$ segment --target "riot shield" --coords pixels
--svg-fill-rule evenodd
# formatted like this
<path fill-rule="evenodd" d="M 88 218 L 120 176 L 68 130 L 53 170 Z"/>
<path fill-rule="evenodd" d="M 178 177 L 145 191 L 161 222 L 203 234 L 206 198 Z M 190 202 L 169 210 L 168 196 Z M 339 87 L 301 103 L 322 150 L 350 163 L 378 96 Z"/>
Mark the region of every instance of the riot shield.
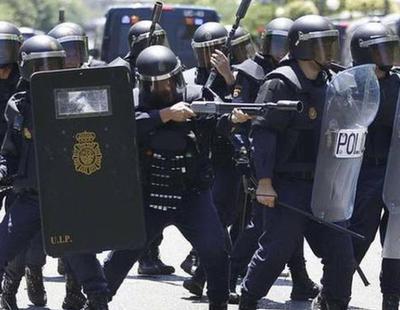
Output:
<path fill-rule="evenodd" d="M 364 65 L 348 69 L 336 75 L 328 86 L 322 122 L 317 161 L 312 196 L 312 210 L 314 215 L 326 221 L 337 222 L 349 219 L 353 211 L 358 176 L 360 171 L 368 126 L 375 118 L 379 105 L 379 85 L 374 71 L 375 65 Z"/>
<path fill-rule="evenodd" d="M 122 67 L 65 70 L 37 73 L 32 77 L 31 86 L 34 127 L 33 135 L 35 144 L 43 235 L 46 254 L 57 258 L 68 253 L 85 252 L 96 252 L 113 249 L 141 247 L 145 240 L 145 234 L 141 187 L 139 180 L 134 107 L 128 69 Z"/>
<path fill-rule="evenodd" d="M 396 214 L 400 214 L 400 189 L 399 185 L 400 165 L 400 117 L 399 113 L 400 113 L 399 101 L 398 99 L 396 112 L 394 120 L 393 130 L 390 149 L 388 156 L 388 162 L 387 162 L 385 178 L 383 190 L 383 199 L 388 210 L 392 213 Z M 398 98 L 400 99 L 400 95 Z"/>
<path fill-rule="evenodd" d="M 400 259 L 400 214 L 391 212 L 390 211 L 389 215 L 387 227 L 384 241 L 383 252 L 383 257 L 391 259 Z"/>

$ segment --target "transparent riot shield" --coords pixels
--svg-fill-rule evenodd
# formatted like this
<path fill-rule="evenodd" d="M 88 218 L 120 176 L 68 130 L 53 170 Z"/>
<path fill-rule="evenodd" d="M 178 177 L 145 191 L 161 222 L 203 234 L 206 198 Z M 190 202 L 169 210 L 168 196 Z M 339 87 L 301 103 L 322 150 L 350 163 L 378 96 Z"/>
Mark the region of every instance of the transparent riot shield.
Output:
<path fill-rule="evenodd" d="M 367 132 L 368 127 L 375 118 L 379 105 L 379 85 L 374 71 L 375 65 L 364 65 L 348 69 L 336 75 L 328 86 L 327 91 L 323 117 L 322 121 L 318 155 L 315 174 L 312 201 L 312 210 L 315 216 L 330 222 L 337 222 L 349 219 L 353 212 L 357 181 L 361 166 Z"/>
<path fill-rule="evenodd" d="M 386 168 L 386 172 L 383 190 L 383 199 L 386 205 L 390 212 L 396 214 L 400 214 L 400 184 L 399 180 L 400 172 L 400 116 L 399 99 L 397 105 L 397 109 L 394 122 L 393 128 L 393 132 L 391 140 L 391 144 Z M 400 233 L 400 227 L 399 230 Z"/>

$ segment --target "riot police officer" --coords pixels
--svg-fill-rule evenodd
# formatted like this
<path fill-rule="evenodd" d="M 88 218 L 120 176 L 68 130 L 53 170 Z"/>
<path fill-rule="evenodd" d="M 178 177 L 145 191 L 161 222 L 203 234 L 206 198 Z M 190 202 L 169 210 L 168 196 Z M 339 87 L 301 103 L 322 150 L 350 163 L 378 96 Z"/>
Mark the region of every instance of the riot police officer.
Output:
<path fill-rule="evenodd" d="M 197 250 L 204 265 L 208 281 L 208 295 L 211 309 L 218 310 L 227 309 L 228 289 L 228 255 L 224 240 L 224 234 L 209 189 L 212 179 L 212 173 L 209 161 L 209 137 L 215 125 L 215 120 L 206 118 L 196 118 L 188 103 L 202 96 L 198 88 L 186 87 L 180 62 L 171 50 L 162 46 L 153 46 L 146 49 L 138 56 L 136 64 L 139 75 L 139 101 L 136 117 L 138 124 L 138 141 L 141 156 L 142 178 L 145 206 L 145 214 L 148 243 L 152 242 L 167 225 L 174 224 Z M 112 293 L 114 295 L 133 265 L 144 249 L 132 250 L 114 251 L 105 262 L 104 268 Z"/>
<path fill-rule="evenodd" d="M 255 55 L 255 50 L 254 45 L 252 41 L 250 33 L 242 27 L 240 25 L 235 32 L 235 34 L 231 42 L 230 64 L 234 65 L 239 64 L 249 59 L 253 59 Z M 226 29 L 229 34 L 232 26 L 227 26 Z"/>
<path fill-rule="evenodd" d="M 248 59 L 233 67 L 238 70 L 233 96 L 233 102 L 242 102 L 247 103 L 254 102 L 260 86 L 264 77 L 278 66 L 280 61 L 288 53 L 288 44 L 287 40 L 288 32 L 294 21 L 287 18 L 276 18 L 267 24 L 262 35 L 261 46 L 260 52 L 256 54 L 255 59 Z M 258 246 L 258 240 L 263 231 L 262 214 L 263 207 L 256 204 L 253 207 L 251 220 L 249 225 L 239 237 L 233 248 L 231 255 L 231 291 L 235 290 L 238 275 L 245 271 L 248 264 L 253 254 Z M 288 264 L 290 268 L 293 281 L 293 286 L 291 297 L 294 300 L 305 300 L 316 297 L 319 292 L 318 286 L 310 280 L 306 269 L 303 250 L 303 242 L 301 242 Z M 249 132 L 249 124 L 245 124 L 239 128 L 236 128 L 235 135 L 240 135 L 241 139 L 247 139 Z"/>
<path fill-rule="evenodd" d="M 5 264 L 26 248 L 32 239 L 40 238 L 40 223 L 36 185 L 36 176 L 32 142 L 29 91 L 29 83 L 30 75 L 37 71 L 49 70 L 62 68 L 65 55 L 60 45 L 52 38 L 45 36 L 40 36 L 26 40 L 19 50 L 20 73 L 23 79 L 17 93 L 10 99 L 6 109 L 6 115 L 8 127 L 2 150 L 2 162 L 4 166 L 2 170 L 2 178 L 16 174 L 13 183 L 17 197 L 7 212 L 0 226 L 0 253 L 0 271 L 4 270 Z M 22 275 L 18 275 L 17 284 L 12 277 L 12 268 L 10 265 L 4 278 L 1 306 L 5 309 L 17 309 L 15 294 Z M 11 224 L 11 228 L 6 228 Z"/>
<path fill-rule="evenodd" d="M 380 87 L 380 104 L 377 116 L 371 126 L 369 127 L 361 172 L 358 180 L 354 214 L 351 219 L 351 229 L 365 236 L 367 241 L 353 240 L 356 262 L 360 263 L 374 239 L 380 225 L 383 242 L 387 225 L 388 211 L 382 199 L 382 192 L 387 161 L 393 129 L 393 125 L 400 86 L 400 79 L 397 73 L 391 71 L 394 64 L 398 63 L 400 59 L 399 38 L 391 32 L 389 28 L 378 22 L 369 22 L 358 27 L 351 39 L 351 52 L 354 66 L 366 64 L 375 64 Z M 383 295 L 382 310 L 397 310 L 399 306 L 400 286 L 400 260 L 384 258 L 382 262 L 381 283 L 381 291 Z M 382 210 L 385 210 L 382 218 Z"/>
<path fill-rule="evenodd" d="M 18 82 L 20 77 L 17 62 L 19 49 L 22 42 L 22 38 L 20 32 L 16 26 L 7 22 L 0 21 L 0 116 L 0 139 L 3 141 L 7 128 L 7 123 L 4 117 L 5 108 L 9 99 L 16 91 Z M 4 194 L 0 195 L 1 202 L 4 198 Z"/>
<path fill-rule="evenodd" d="M 123 59 L 129 63 L 129 67 L 131 71 L 131 76 L 134 86 L 136 82 L 136 59 L 141 52 L 151 44 L 154 45 L 169 46 L 167 35 L 160 25 L 156 24 L 155 30 L 151 39 L 150 36 L 150 30 L 152 22 L 149 20 L 141 20 L 130 27 L 128 34 L 129 54 Z M 161 233 L 160 236 L 154 240 L 153 244 L 149 247 L 149 251 L 139 259 L 138 273 L 144 275 L 155 275 L 159 274 L 164 275 L 168 275 L 174 273 L 175 269 L 173 266 L 167 265 L 161 260 L 159 247 L 163 239 L 163 235 Z M 118 62 L 113 61 L 113 64 L 121 63 L 121 60 Z"/>
<path fill-rule="evenodd" d="M 4 269 L 5 264 L 9 261 L 24 248 L 40 229 L 41 224 L 37 186 L 36 165 L 34 155 L 34 144 L 32 132 L 32 120 L 30 96 L 29 97 L 31 75 L 36 72 L 58 69 L 62 69 L 64 65 L 65 52 L 56 39 L 48 36 L 40 35 L 31 38 L 24 42 L 20 49 L 19 60 L 21 75 L 24 81 L 23 86 L 24 91 L 15 94 L 10 100 L 6 109 L 6 113 L 8 124 L 7 134 L 2 147 L 1 168 L 2 178 L 14 172 L 8 170 L 7 164 L 15 160 L 17 169 L 13 182 L 14 190 L 17 194 L 17 197 L 0 225 L 0 270 Z M 86 255 L 84 261 L 80 255 L 70 255 L 68 259 L 79 261 L 78 265 L 83 267 L 81 271 L 70 262 L 73 272 L 81 277 L 85 292 L 88 296 L 88 302 L 85 309 L 107 309 L 108 297 L 107 283 L 102 273 L 101 267 L 95 257 Z M 7 305 L 7 309 L 16 309 L 15 297 L 12 305 Z M 85 276 L 90 279 L 86 281 Z"/>
<path fill-rule="evenodd" d="M 198 64 L 197 68 L 185 71 L 185 78 L 188 77 L 188 83 L 194 83 L 200 85 L 205 85 L 211 70 L 214 66 L 218 73 L 216 78 L 210 87 L 213 92 L 222 99 L 229 100 L 235 80 L 230 66 L 230 62 L 228 58 L 222 51 L 227 38 L 228 31 L 221 24 L 214 22 L 208 22 L 199 27 L 195 32 L 192 41 L 192 45 Z M 213 201 L 217 209 L 222 224 L 226 228 L 235 222 L 237 214 L 237 203 L 239 195 L 240 175 L 235 168 L 235 163 L 233 159 L 234 153 L 234 147 L 229 139 L 218 132 L 214 132 L 212 136 L 212 160 L 215 177 L 212 189 Z M 205 274 L 201 267 L 201 261 L 199 266 L 196 270 L 192 278 L 184 281 L 183 285 L 188 291 L 197 296 L 201 296 L 206 280 Z M 245 31 L 242 28 L 233 42 L 237 57 L 242 58 L 253 55 L 248 52 L 252 43 Z M 231 247 L 230 237 L 226 229 L 226 241 L 228 246 Z M 215 95 L 207 98 L 213 100 Z M 208 93 L 206 89 L 205 93 L 206 97 Z"/>
<path fill-rule="evenodd" d="M 6 275 L 4 281 L 4 285 L 6 289 L 3 295 L 4 300 L 15 294 L 22 276 L 23 276 L 26 264 L 26 278 L 29 298 L 35 306 L 43 306 L 47 303 L 47 298 L 43 283 L 42 269 L 46 261 L 40 233 L 38 233 L 27 250 L 18 255 L 13 261 L 9 262 L 6 271 Z M 54 37 L 59 42 L 66 53 L 64 68 L 80 68 L 88 59 L 88 54 L 87 37 L 83 30 L 79 25 L 72 23 L 62 23 L 53 28 L 49 33 L 49 36 Z M 81 309 L 84 305 L 86 300 L 80 290 L 80 286 L 73 277 L 70 272 L 67 272 L 66 278 L 67 286 L 66 284 L 67 292 L 66 297 L 63 303 L 63 308 L 68 309 Z"/>
<path fill-rule="evenodd" d="M 326 18 L 311 15 L 302 17 L 296 20 L 288 32 L 289 58 L 281 67 L 268 74 L 265 82 L 261 87 L 256 102 L 287 99 L 292 100 L 301 100 L 305 105 L 304 112 L 298 115 L 285 112 L 269 111 L 262 117 L 255 120 L 252 127 L 253 153 L 256 176 L 258 183 L 257 200 L 263 207 L 265 225 L 268 229 L 259 240 L 259 247 L 252 259 L 243 282 L 242 294 L 239 309 L 244 310 L 256 309 L 258 300 L 268 292 L 290 258 L 304 234 L 315 252 L 323 258 L 324 267 L 322 297 L 313 305 L 314 309 L 347 309 L 351 293 L 352 276 L 354 269 L 352 243 L 349 236 L 311 222 L 300 215 L 279 206 L 278 200 L 310 212 L 311 195 L 313 184 L 313 173 L 317 155 L 316 151 L 320 134 L 320 127 L 326 87 L 330 74 L 326 69 L 334 58 L 338 39 L 338 33 Z"/>
<path fill-rule="evenodd" d="M 136 83 L 136 60 L 139 54 L 146 48 L 151 44 L 154 45 L 160 45 L 168 47 L 169 45 L 166 32 L 162 28 L 159 24 L 156 24 L 155 30 L 153 34 L 152 38 L 150 38 L 150 30 L 152 22 L 149 20 L 143 20 L 138 22 L 131 26 L 128 33 L 128 37 L 129 51 L 127 55 L 123 58 L 118 58 L 112 61 L 109 65 L 123 65 L 127 67 L 131 70 L 131 78 L 134 87 Z"/>

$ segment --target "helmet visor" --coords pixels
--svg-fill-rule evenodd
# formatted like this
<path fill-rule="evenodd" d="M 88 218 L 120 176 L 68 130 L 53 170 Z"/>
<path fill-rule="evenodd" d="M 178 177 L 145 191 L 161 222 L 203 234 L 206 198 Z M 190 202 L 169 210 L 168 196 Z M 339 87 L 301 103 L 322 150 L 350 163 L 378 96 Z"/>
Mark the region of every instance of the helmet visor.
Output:
<path fill-rule="evenodd" d="M 239 64 L 246 60 L 246 59 L 253 58 L 255 54 L 255 49 L 253 44 L 251 38 L 250 34 L 248 34 L 233 41 L 232 42 L 232 47 L 231 58 L 232 64 Z"/>
<path fill-rule="evenodd" d="M 263 34 L 262 38 L 262 42 L 261 53 L 266 56 L 272 56 L 275 60 L 279 62 L 288 52 L 288 39 L 287 41 L 288 31 L 280 31 L 274 30 L 276 31 L 268 31 Z"/>
<path fill-rule="evenodd" d="M 337 37 L 326 37 L 322 38 L 310 39 L 311 49 L 313 52 L 313 59 L 320 64 L 325 66 L 330 64 L 338 59 L 339 51 L 339 41 Z"/>
<path fill-rule="evenodd" d="M 80 41 L 72 41 L 60 42 L 63 47 L 66 53 L 65 64 L 65 68 L 77 68 L 81 67 L 84 63 L 88 61 L 88 47 L 87 40 L 84 40 Z"/>
<path fill-rule="evenodd" d="M 139 89 L 140 96 L 144 98 L 143 102 L 151 108 L 158 109 L 162 109 L 171 106 L 176 103 L 183 100 L 186 89 L 186 85 L 183 76 L 181 71 L 175 75 L 173 75 L 166 79 L 160 80 L 156 80 L 150 81 L 141 79 Z"/>
<path fill-rule="evenodd" d="M 150 39 L 149 34 L 148 32 L 143 34 L 136 37 L 135 36 L 131 37 L 130 55 L 134 58 L 132 59 L 136 59 L 139 54 L 146 48 L 150 45 Z M 153 34 L 151 41 L 151 45 L 160 45 L 162 46 L 169 47 L 169 43 L 166 34 L 164 30 L 156 30 Z"/>
<path fill-rule="evenodd" d="M 370 45 L 369 49 L 372 61 L 379 67 L 389 67 L 396 66 L 400 65 L 400 43 L 397 36 L 395 37 L 398 39 L 387 40 L 383 42 L 380 42 L 376 44 Z"/>
<path fill-rule="evenodd" d="M 0 65 L 3 65 L 17 63 L 18 59 L 19 47 L 20 49 L 21 43 L 19 37 L 16 35 L 0 34 Z"/>
<path fill-rule="evenodd" d="M 57 70 L 64 69 L 64 64 L 65 62 L 64 57 L 50 57 L 48 58 L 36 58 L 28 60 L 23 62 L 21 66 L 21 74 L 24 79 L 29 81 L 33 73 L 37 72 Z"/>
<path fill-rule="evenodd" d="M 211 69 L 212 65 L 211 64 L 211 56 L 214 52 L 217 49 L 221 51 L 226 41 L 226 37 L 222 38 L 216 39 L 211 41 L 203 42 L 196 42 L 192 41 L 192 46 L 198 65 L 199 68 Z"/>

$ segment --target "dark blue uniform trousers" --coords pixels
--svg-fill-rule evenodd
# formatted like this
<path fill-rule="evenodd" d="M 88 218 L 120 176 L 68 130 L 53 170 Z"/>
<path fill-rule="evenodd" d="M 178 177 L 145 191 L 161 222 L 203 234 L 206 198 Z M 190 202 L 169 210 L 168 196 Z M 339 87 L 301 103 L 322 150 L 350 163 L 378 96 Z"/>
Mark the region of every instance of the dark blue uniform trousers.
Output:
<path fill-rule="evenodd" d="M 244 231 L 240 234 L 232 249 L 230 257 L 231 265 L 231 273 L 236 276 L 246 271 L 248 265 L 253 255 L 259 246 L 258 241 L 267 227 L 264 227 L 264 215 L 266 215 L 264 212 L 265 207 L 253 202 L 251 219 Z M 295 251 L 289 261 L 288 264 L 290 268 L 302 268 L 304 265 L 304 250 L 303 252 L 304 243 L 302 238 Z"/>
<path fill-rule="evenodd" d="M 352 276 L 355 268 L 353 250 L 351 237 L 313 222 L 302 216 L 290 210 L 278 206 L 274 208 L 264 207 L 263 212 L 264 226 L 266 230 L 259 240 L 259 247 L 252 259 L 243 282 L 243 291 L 256 300 L 266 295 L 284 268 L 304 235 L 317 257 L 322 257 L 323 269 L 323 277 L 321 281 L 323 285 L 322 293 L 327 299 L 348 302 L 351 295 Z M 273 181 L 280 201 L 310 212 L 310 207 L 312 188 L 312 182 L 299 180 L 281 179 Z M 347 223 L 337 223 L 345 227 Z"/>
<path fill-rule="evenodd" d="M 39 208 L 38 195 L 19 194 L 9 210 L 0 225 L 0 272 L 4 271 L 6 264 L 13 259 L 30 244 L 33 238 L 40 232 L 41 226 L 41 221 Z M 107 293 L 103 287 L 107 287 L 107 283 L 102 273 L 101 267 L 98 261 L 90 260 L 84 261 L 79 264 L 84 266 L 84 270 L 86 274 L 90 274 L 92 279 L 98 282 L 96 286 L 84 287 L 86 294 L 97 293 Z M 72 257 L 80 262 L 80 255 L 73 255 Z M 74 272 L 78 275 L 81 270 L 75 270 L 73 265 L 72 267 Z M 88 256 L 95 257 L 93 254 Z"/>
<path fill-rule="evenodd" d="M 170 225 L 175 225 L 198 252 L 200 258 L 205 269 L 208 282 L 208 296 L 211 302 L 227 302 L 229 291 L 228 287 L 229 269 L 228 255 L 224 240 L 224 234 L 222 226 L 220 222 L 209 191 L 203 191 L 199 193 L 191 192 L 185 196 L 178 210 L 166 211 L 156 210 L 145 206 L 145 215 L 147 234 L 147 244 L 144 248 L 132 250 L 121 250 L 112 252 L 106 260 L 104 265 L 104 269 L 112 295 L 114 295 L 120 286 L 134 264 L 147 248 L 147 247 L 160 233 L 164 228 Z"/>
<path fill-rule="evenodd" d="M 367 237 L 365 241 L 353 239 L 353 242 L 356 261 L 360 263 L 365 255 L 371 244 L 374 240 L 379 227 L 381 231 L 381 241 L 383 243 L 386 230 L 388 211 L 387 211 L 382 198 L 383 183 L 386 169 L 385 165 L 373 166 L 363 167 L 360 174 L 357 186 L 357 190 L 354 213 L 351 219 L 351 224 L 350 229 Z M 383 259 L 381 273 L 381 290 L 383 294 L 389 294 L 400 295 L 400 260 L 392 259 Z M 384 216 L 381 215 L 384 210 Z"/>

